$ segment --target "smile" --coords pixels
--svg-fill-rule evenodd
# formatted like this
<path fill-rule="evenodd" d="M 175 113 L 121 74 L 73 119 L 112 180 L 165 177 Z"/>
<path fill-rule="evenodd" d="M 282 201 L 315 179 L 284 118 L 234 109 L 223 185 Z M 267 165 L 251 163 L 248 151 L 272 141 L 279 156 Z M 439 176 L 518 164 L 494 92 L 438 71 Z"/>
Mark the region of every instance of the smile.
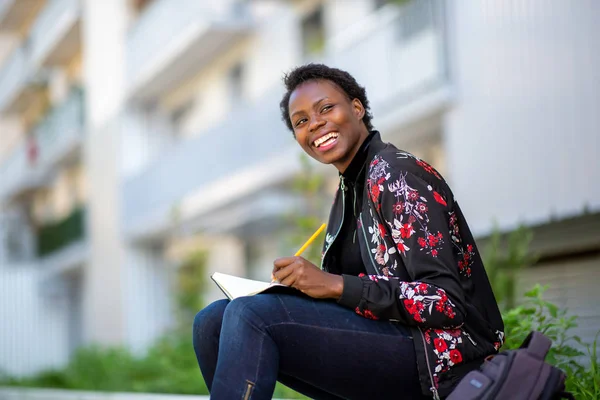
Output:
<path fill-rule="evenodd" d="M 314 141 L 313 144 L 316 148 L 323 149 L 328 148 L 336 142 L 339 135 L 339 133 L 337 132 L 331 132 Z"/>

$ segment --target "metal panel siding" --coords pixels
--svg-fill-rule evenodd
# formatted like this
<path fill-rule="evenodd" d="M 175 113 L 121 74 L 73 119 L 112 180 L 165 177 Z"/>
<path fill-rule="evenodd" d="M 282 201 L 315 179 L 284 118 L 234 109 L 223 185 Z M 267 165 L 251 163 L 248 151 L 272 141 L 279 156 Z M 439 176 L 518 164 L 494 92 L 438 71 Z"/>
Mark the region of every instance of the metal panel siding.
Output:
<path fill-rule="evenodd" d="M 573 330 L 573 334 L 580 336 L 585 343 L 592 343 L 596 334 L 600 329 L 600 291 L 598 287 L 600 283 L 600 253 L 590 256 L 544 263 L 522 271 L 522 278 L 519 284 L 521 293 L 531 288 L 536 283 L 550 286 L 545 294 L 545 299 L 561 307 L 566 307 L 571 315 L 578 315 L 579 327 Z M 598 347 L 600 351 L 600 342 Z"/>
<path fill-rule="evenodd" d="M 452 186 L 476 234 L 487 234 L 495 218 L 502 228 L 514 227 L 517 222 L 542 223 L 554 217 L 561 218 L 579 214 L 586 208 L 600 209 L 600 186 L 589 183 L 600 181 L 600 167 L 597 161 L 600 150 L 599 133 L 600 127 L 600 51 L 600 25 L 595 23 L 600 17 L 600 2 L 593 0 L 571 1 L 549 0 L 464 1 L 455 0 L 451 4 L 451 35 L 452 77 L 457 89 L 457 103 L 448 115 L 445 135 Z"/>

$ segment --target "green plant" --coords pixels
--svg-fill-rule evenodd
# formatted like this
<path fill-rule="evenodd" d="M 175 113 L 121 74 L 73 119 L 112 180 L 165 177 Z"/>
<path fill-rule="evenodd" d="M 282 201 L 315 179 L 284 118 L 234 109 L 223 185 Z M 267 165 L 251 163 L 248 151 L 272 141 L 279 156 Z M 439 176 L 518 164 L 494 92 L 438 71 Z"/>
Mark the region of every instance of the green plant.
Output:
<path fill-rule="evenodd" d="M 80 207 L 73 210 L 73 212 L 63 219 L 40 227 L 37 234 L 37 252 L 38 256 L 45 256 L 83 237 L 84 233 L 85 215 L 85 209 Z"/>
<path fill-rule="evenodd" d="M 592 345 L 587 345 L 587 353 L 589 360 L 589 370 L 584 372 L 577 377 L 572 377 L 568 382 L 567 389 L 574 393 L 577 399 L 600 399 L 600 367 L 599 356 L 597 352 L 599 331 Z"/>
<path fill-rule="evenodd" d="M 203 308 L 203 303 L 202 294 L 204 293 L 206 285 L 206 267 L 207 257 L 206 252 L 199 250 L 189 255 L 177 269 L 175 282 L 176 286 L 174 290 L 178 325 L 181 329 L 187 330 L 196 313 Z"/>
<path fill-rule="evenodd" d="M 533 237 L 532 231 L 528 227 L 520 226 L 519 228 L 507 234 L 503 234 L 495 227 L 483 254 L 483 261 L 494 293 L 501 309 L 510 309 L 516 306 L 516 294 L 515 290 L 517 278 L 519 271 L 534 264 L 537 258 L 531 254 L 529 247 Z"/>
<path fill-rule="evenodd" d="M 517 349 L 529 333 L 533 330 L 542 332 L 552 340 L 553 344 L 546 358 L 549 363 L 563 369 L 567 374 L 567 389 L 573 392 L 578 399 L 600 399 L 600 372 L 596 350 L 597 340 L 591 345 L 584 344 L 578 336 L 571 334 L 571 330 L 577 326 L 577 316 L 568 316 L 568 310 L 559 308 L 554 304 L 543 299 L 543 294 L 547 288 L 536 284 L 533 289 L 526 293 L 524 302 L 520 305 L 507 311 L 503 315 L 505 326 L 506 340 L 503 349 Z M 586 368 L 583 359 L 584 353 L 575 347 L 577 345 L 587 347 L 590 367 Z"/>

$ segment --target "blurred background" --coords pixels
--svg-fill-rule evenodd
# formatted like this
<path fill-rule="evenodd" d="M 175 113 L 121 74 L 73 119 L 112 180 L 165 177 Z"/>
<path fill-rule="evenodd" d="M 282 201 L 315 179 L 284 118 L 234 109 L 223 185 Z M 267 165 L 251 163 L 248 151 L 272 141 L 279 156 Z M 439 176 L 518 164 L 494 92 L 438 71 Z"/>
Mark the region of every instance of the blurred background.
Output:
<path fill-rule="evenodd" d="M 267 280 L 275 257 L 291 254 L 327 215 L 338 180 L 336 169 L 303 159 L 298 145 L 280 118 L 281 76 L 296 65 L 317 61 L 349 71 L 367 90 L 376 126 L 385 140 L 430 162 L 447 178 L 482 248 L 491 243 L 495 257 L 503 251 L 520 256 L 512 290 L 518 294 L 535 283 L 550 284 L 544 296 L 578 316 L 577 334 L 590 343 L 600 326 L 600 142 L 600 1 L 590 0 L 0 0 L 0 371 L 16 380 L 67 367 L 75 355 L 99 345 L 125 349 L 112 358 L 115 367 L 136 357 L 160 357 L 164 336 L 181 326 L 189 337 L 194 311 L 221 295 L 208 278 L 213 270 Z M 494 241 L 494 232 L 508 233 L 520 227 L 527 232 L 510 243 Z M 159 386 L 115 387 L 119 390 L 172 391 Z M 203 390 L 180 382 L 180 391 L 194 393 Z M 51 386 L 62 379 L 57 373 L 48 377 Z M 202 381 L 197 368 L 187 378 Z"/>

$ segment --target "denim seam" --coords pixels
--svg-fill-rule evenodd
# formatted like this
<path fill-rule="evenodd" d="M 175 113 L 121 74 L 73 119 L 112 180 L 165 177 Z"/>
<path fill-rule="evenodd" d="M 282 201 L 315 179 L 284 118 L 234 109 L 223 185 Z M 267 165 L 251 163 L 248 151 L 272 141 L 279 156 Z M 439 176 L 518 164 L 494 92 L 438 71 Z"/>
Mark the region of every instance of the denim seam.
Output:
<path fill-rule="evenodd" d="M 406 340 L 413 341 L 413 337 L 403 335 L 400 331 L 397 335 L 393 334 L 373 332 L 358 330 L 360 331 L 349 329 L 335 328 L 318 326 L 316 325 L 303 324 L 293 321 L 291 322 L 281 322 L 273 324 L 266 326 L 267 330 L 273 327 L 276 327 L 282 325 L 296 325 L 308 327 L 318 329 L 318 330 L 335 331 L 353 333 L 361 333 L 371 335 L 380 335 L 394 337 L 398 337 Z"/>

